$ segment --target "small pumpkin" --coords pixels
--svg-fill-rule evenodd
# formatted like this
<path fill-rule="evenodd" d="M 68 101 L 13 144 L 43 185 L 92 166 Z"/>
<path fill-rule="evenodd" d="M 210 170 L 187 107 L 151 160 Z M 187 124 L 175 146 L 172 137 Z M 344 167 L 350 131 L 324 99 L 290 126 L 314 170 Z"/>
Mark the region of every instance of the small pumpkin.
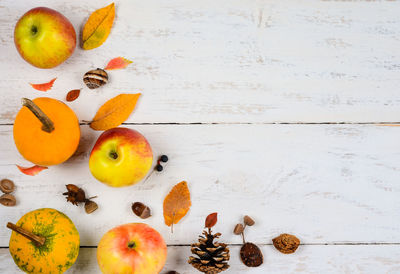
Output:
<path fill-rule="evenodd" d="M 15 225 L 10 223 L 6 226 L 13 230 L 9 244 L 9 250 L 17 266 L 26 273 L 62 273 L 72 266 L 78 257 L 80 242 L 79 234 L 73 222 L 64 214 L 54 209 L 48 208 L 43 208 L 26 213 Z"/>
<path fill-rule="evenodd" d="M 55 99 L 42 97 L 32 100 L 22 98 L 23 106 L 17 115 L 14 124 L 13 133 L 16 146 L 18 150 L 25 159 L 37 165 L 46 166 L 59 164 L 70 158 L 76 150 L 78 146 L 80 138 L 80 133 L 79 122 L 74 112 L 67 105 L 60 101 Z"/>

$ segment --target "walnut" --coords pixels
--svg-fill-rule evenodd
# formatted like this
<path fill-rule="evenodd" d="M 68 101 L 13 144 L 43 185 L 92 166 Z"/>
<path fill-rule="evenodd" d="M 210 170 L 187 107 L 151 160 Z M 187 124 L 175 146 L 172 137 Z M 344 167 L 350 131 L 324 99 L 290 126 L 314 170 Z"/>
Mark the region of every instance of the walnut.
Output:
<path fill-rule="evenodd" d="M 288 234 L 282 234 L 272 240 L 273 244 L 278 251 L 285 254 L 290 254 L 295 252 L 300 244 L 300 241 L 296 236 Z"/>

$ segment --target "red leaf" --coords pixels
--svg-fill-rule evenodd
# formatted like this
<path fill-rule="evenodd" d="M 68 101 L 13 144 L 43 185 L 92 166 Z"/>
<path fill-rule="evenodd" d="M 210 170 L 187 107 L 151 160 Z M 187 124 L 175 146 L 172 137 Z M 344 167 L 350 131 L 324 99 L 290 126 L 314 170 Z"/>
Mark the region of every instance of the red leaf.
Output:
<path fill-rule="evenodd" d="M 69 91 L 67 95 L 66 96 L 66 101 L 70 102 L 75 100 L 79 97 L 80 93 L 80 89 L 77 89 Z"/>
<path fill-rule="evenodd" d="M 128 66 L 128 65 L 133 62 L 129 60 L 122 57 L 118 57 L 109 61 L 109 62 L 105 68 L 103 69 L 107 70 L 122 69 Z"/>
<path fill-rule="evenodd" d="M 214 226 L 217 222 L 217 213 L 212 213 L 208 215 L 205 221 L 205 227 L 210 228 Z"/>
<path fill-rule="evenodd" d="M 37 174 L 43 170 L 46 169 L 48 169 L 48 167 L 39 166 L 37 165 L 30 167 L 22 167 L 18 165 L 16 165 L 21 172 L 27 175 L 33 176 Z"/>
<path fill-rule="evenodd" d="M 51 82 L 39 84 L 34 84 L 30 83 L 31 86 L 35 89 L 41 91 L 47 91 L 52 88 L 54 81 L 58 78 L 55 78 L 50 81 Z"/>

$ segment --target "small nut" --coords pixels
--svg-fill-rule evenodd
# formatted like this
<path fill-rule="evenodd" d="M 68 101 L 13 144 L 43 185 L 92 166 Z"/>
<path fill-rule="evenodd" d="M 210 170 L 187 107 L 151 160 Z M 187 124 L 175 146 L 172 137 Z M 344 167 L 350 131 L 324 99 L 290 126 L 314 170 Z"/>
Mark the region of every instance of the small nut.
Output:
<path fill-rule="evenodd" d="M 235 226 L 234 230 L 234 234 L 238 235 L 242 234 L 244 230 L 244 226 L 240 223 L 239 223 Z"/>
<path fill-rule="evenodd" d="M 256 267 L 260 266 L 263 262 L 263 256 L 262 252 L 259 247 L 252 243 L 247 242 L 241 247 L 240 252 L 240 256 L 242 261 L 246 266 L 251 267 Z"/>
<path fill-rule="evenodd" d="M 145 219 L 151 216 L 151 212 L 149 207 L 140 202 L 136 202 L 132 204 L 132 210 L 134 214 L 143 219 Z"/>
<path fill-rule="evenodd" d="M 13 192 L 15 190 L 15 186 L 13 182 L 14 181 L 12 181 L 8 179 L 2 179 L 0 182 L 0 189 L 2 192 L 7 194 Z"/>
<path fill-rule="evenodd" d="M 255 222 L 252 218 L 247 215 L 245 216 L 244 217 L 244 223 L 248 226 L 252 226 L 256 223 Z"/>
<path fill-rule="evenodd" d="M 93 212 L 98 209 L 98 207 L 97 203 L 94 202 L 90 200 L 86 200 L 85 205 L 85 211 L 87 214 L 91 214 Z"/>
<path fill-rule="evenodd" d="M 281 234 L 281 235 L 277 237 L 272 240 L 273 244 L 278 251 L 285 254 L 290 254 L 295 252 L 300 244 L 300 241 L 296 236 L 288 234 Z"/>
<path fill-rule="evenodd" d="M 4 195 L 0 196 L 0 204 L 4 205 L 5 206 L 10 206 L 8 207 L 14 206 L 16 205 L 16 201 L 15 197 L 11 194 L 2 194 Z"/>

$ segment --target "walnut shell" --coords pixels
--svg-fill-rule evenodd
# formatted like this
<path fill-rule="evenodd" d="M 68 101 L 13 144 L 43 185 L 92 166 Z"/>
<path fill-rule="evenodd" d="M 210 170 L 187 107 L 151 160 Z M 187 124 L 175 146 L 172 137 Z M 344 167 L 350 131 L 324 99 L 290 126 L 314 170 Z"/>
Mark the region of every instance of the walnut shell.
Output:
<path fill-rule="evenodd" d="M 300 244 L 300 241 L 296 236 L 288 234 L 282 234 L 272 240 L 273 244 L 278 251 L 285 254 L 290 254 L 295 252 Z"/>

